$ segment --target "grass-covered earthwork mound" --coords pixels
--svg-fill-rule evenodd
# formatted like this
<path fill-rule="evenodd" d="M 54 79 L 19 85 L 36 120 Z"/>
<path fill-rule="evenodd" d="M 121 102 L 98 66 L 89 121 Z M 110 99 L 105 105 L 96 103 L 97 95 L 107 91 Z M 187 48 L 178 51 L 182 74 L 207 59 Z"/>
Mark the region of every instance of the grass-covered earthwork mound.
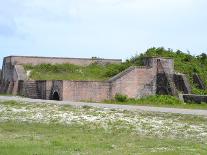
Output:
<path fill-rule="evenodd" d="M 25 68 L 27 71 L 31 71 L 30 74 L 30 78 L 36 80 L 97 80 L 99 81 L 106 80 L 124 70 L 129 67 L 126 63 L 120 64 L 111 64 L 105 65 L 95 64 L 95 63 L 85 67 L 72 64 L 53 64 L 55 65 L 49 64 L 42 64 L 34 66 L 30 65 L 26 65 Z"/>

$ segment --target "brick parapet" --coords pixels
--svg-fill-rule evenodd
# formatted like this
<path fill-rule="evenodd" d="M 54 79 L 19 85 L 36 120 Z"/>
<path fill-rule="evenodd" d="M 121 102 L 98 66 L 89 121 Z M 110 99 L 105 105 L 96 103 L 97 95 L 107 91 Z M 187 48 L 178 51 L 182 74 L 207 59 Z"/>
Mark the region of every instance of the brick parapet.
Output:
<path fill-rule="evenodd" d="M 11 65 L 17 65 L 30 64 L 35 65 L 48 63 L 49 64 L 57 64 L 70 63 L 78 65 L 88 65 L 92 63 L 101 63 L 105 64 L 110 63 L 120 63 L 123 61 L 120 59 L 110 59 L 92 58 L 70 58 L 62 57 L 64 58 L 58 57 L 44 57 L 26 56 L 9 56 L 4 58 L 5 63 L 11 63 Z"/>

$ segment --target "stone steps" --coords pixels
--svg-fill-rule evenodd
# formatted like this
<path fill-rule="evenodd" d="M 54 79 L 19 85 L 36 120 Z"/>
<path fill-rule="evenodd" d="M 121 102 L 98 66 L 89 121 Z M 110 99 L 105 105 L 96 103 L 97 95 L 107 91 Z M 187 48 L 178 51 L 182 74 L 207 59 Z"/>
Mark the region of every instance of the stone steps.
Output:
<path fill-rule="evenodd" d="M 37 83 L 34 81 L 27 81 L 26 84 L 25 88 L 26 90 L 27 97 L 35 99 L 40 99 L 41 98 L 41 94 L 37 87 Z"/>
<path fill-rule="evenodd" d="M 193 82 L 196 83 L 199 89 L 205 90 L 205 88 L 206 88 L 204 83 L 200 76 L 196 73 L 193 75 Z"/>

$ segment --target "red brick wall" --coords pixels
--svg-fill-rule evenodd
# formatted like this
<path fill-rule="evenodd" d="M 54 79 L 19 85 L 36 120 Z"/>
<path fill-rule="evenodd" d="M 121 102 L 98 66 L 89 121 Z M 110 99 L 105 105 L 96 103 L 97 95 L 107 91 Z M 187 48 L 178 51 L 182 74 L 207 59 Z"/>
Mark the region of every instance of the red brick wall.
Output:
<path fill-rule="evenodd" d="M 53 64 L 57 64 L 70 63 L 78 65 L 88 65 L 94 62 L 105 63 L 121 63 L 122 60 L 120 59 L 97 59 L 79 58 L 67 58 L 49 57 L 32 57 L 26 56 L 28 57 L 22 56 L 10 56 L 12 57 L 7 57 L 5 58 L 5 62 L 11 62 L 13 66 L 14 65 L 31 64 L 35 65 L 40 64 L 46 64 L 44 63 Z"/>
<path fill-rule="evenodd" d="M 87 100 L 98 101 L 102 101 L 106 99 L 109 99 L 109 86 L 110 84 L 106 82 L 102 82 L 86 81 L 63 81 L 63 100 L 69 100 L 76 101 Z"/>
<path fill-rule="evenodd" d="M 154 95 L 153 88 L 156 86 L 152 83 L 156 77 L 156 68 L 145 68 L 147 67 L 140 68 L 136 67 L 131 70 L 122 74 L 113 80 L 111 81 L 100 82 L 98 81 L 36 81 L 39 91 L 41 94 L 42 99 L 52 99 L 52 96 L 54 92 L 58 92 L 61 100 L 82 101 L 80 100 L 102 101 L 107 99 L 111 99 L 116 95 L 114 94 L 118 93 L 124 94 L 131 98 L 136 98 L 141 97 L 147 95 Z M 17 91 L 17 88 L 14 90 Z M 18 91 L 22 92 L 22 90 Z"/>
<path fill-rule="evenodd" d="M 158 71 L 160 70 L 164 70 L 166 74 L 167 73 L 170 74 L 174 74 L 174 60 L 171 58 L 154 57 L 153 57 L 148 57 L 144 59 L 144 65 L 148 67 L 154 67 L 158 69 Z M 160 62 L 161 66 L 159 65 L 158 61 Z"/>
<path fill-rule="evenodd" d="M 144 94 L 151 95 L 156 92 L 147 92 L 145 91 L 149 91 L 144 87 L 149 84 L 153 81 L 156 76 L 156 70 L 153 68 L 149 69 L 145 68 L 135 68 L 133 70 L 121 77 L 112 82 L 105 82 L 83 81 L 63 81 L 63 100 L 81 101 L 82 100 L 102 101 L 107 99 L 111 99 L 116 95 L 114 94 L 119 93 L 124 94 L 131 98 L 135 98 L 143 96 Z"/>
<path fill-rule="evenodd" d="M 47 100 L 51 99 L 51 94 L 52 96 L 51 92 L 52 94 L 53 85 L 53 81 L 46 81 L 46 86 L 45 99 L 47 99 Z"/>
<path fill-rule="evenodd" d="M 156 70 L 153 68 L 148 69 L 146 68 L 136 68 L 130 72 L 122 77 L 113 82 L 112 83 L 112 88 L 111 97 L 114 97 L 116 93 L 119 93 L 124 94 L 131 98 L 136 98 L 142 96 L 143 93 L 145 93 L 141 91 L 147 91 L 144 89 L 146 85 L 151 83 L 156 76 Z"/>

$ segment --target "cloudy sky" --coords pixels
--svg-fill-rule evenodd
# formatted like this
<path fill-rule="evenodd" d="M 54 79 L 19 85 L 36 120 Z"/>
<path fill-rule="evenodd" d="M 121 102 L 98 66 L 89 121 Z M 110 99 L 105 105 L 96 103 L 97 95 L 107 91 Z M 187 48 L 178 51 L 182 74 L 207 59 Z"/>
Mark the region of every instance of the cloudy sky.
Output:
<path fill-rule="evenodd" d="M 90 57 L 95 56 L 107 58 L 128 58 L 137 53 L 140 53 L 153 46 L 158 47 L 163 46 L 167 48 L 180 49 L 185 51 L 189 50 L 194 55 L 207 51 L 207 0 L 0 0 L 0 61 L 3 56 L 12 55 L 27 55 L 50 56 L 83 57 Z"/>

